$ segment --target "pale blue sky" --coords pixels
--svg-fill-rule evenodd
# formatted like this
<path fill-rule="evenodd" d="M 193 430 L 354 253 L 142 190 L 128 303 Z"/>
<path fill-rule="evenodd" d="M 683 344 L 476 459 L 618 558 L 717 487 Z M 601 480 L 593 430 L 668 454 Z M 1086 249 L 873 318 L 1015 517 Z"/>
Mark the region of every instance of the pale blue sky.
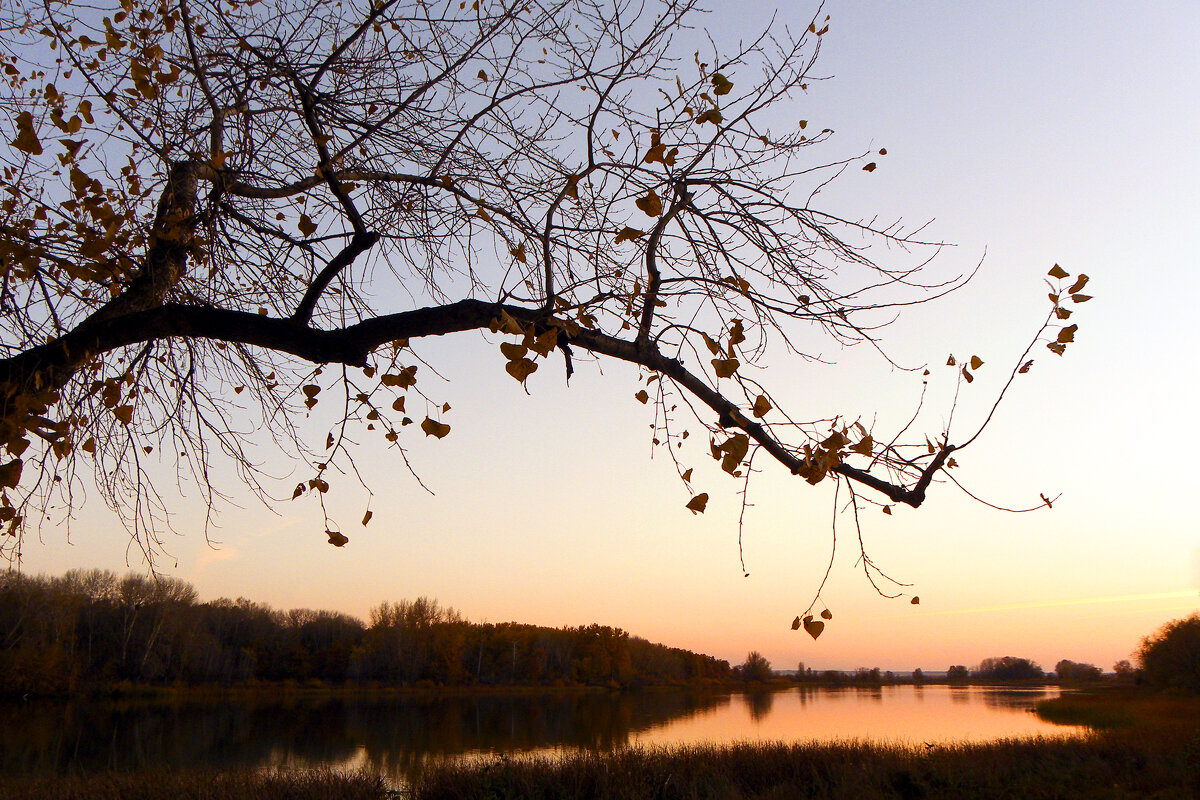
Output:
<path fill-rule="evenodd" d="M 932 222 L 930 235 L 957 244 L 941 257 L 947 272 L 968 269 L 987 251 L 980 276 L 961 293 L 908 315 L 890 332 L 889 349 L 904 363 L 944 364 L 947 353 L 980 355 L 987 362 L 957 411 L 964 432 L 981 413 L 1047 310 L 1042 278 L 1053 263 L 1089 275 L 1095 300 L 1080 308 L 1078 340 L 1061 360 L 1041 349 L 1032 372 L 1017 383 L 991 430 L 962 459 L 961 478 L 992 501 L 1020 506 L 1062 492 L 1053 510 L 1015 516 L 991 511 L 942 486 L 921 510 L 864 516 L 869 553 L 884 570 L 914 584 L 922 605 L 879 599 L 856 570 L 848 527 L 824 598 L 836 616 L 818 643 L 788 629 L 792 616 L 808 605 L 829 552 L 831 496 L 765 464 L 753 491 L 744 544 L 750 578 L 742 578 L 737 552 L 737 485 L 696 455 L 697 485 L 712 496 L 707 514 L 694 518 L 670 463 L 650 459 L 650 409 L 634 401 L 635 375 L 623 365 L 581 362 L 568 390 L 553 360 L 529 380 L 530 397 L 505 374 L 495 343 L 472 334 L 416 346 L 451 382 L 425 388 L 451 404 L 452 435 L 440 442 L 411 440 L 410 459 L 437 496 L 427 496 L 394 458 L 372 454 L 375 520 L 359 528 L 364 498 L 347 488 L 341 520 L 352 542 L 341 551 L 327 545 L 316 510 L 301 499 L 273 516 L 250 501 L 223 512 L 220 549 L 207 548 L 185 501 L 163 572 L 192 581 L 204 597 L 243 595 L 279 606 L 330 607 L 361 615 L 380 601 L 428 594 L 476 619 L 620 626 L 645 637 L 739 661 L 750 648 L 764 652 L 775 666 L 941 668 L 1003 654 L 1033 657 L 1049 668 L 1062 657 L 1111 666 L 1159 623 L 1200 609 L 1200 529 L 1189 506 L 1198 483 L 1186 458 L 1200 431 L 1196 417 L 1200 227 L 1200 54 L 1200 4 L 1168 1 L 1137 8 L 1110 2 L 828 2 L 831 23 L 817 71 L 828 76 L 779 116 L 780 126 L 804 119 L 836 130 L 829 157 L 887 147 L 874 174 L 852 170 L 823 196 L 843 213 Z M 763 377 L 793 410 L 878 414 L 881 428 L 910 414 L 921 386 L 864 351 L 841 354 L 844 367 L 830 369 L 779 360 Z M 98 508 L 89 508 L 75 525 L 71 544 L 55 529 L 25 545 L 25 570 L 57 572 L 76 565 L 124 569 L 128 538 Z M 952 392 L 947 370 L 934 370 L 926 428 L 935 434 Z M 707 21 L 721 31 L 754 25 L 757 12 L 730 3 Z M 792 3 L 795 15 L 794 28 L 804 28 L 813 7 Z"/>

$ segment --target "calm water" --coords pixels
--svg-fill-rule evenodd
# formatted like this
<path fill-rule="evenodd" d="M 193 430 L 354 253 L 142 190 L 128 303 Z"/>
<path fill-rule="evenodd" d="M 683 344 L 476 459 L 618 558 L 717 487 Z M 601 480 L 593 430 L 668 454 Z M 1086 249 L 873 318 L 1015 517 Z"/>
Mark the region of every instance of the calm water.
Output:
<path fill-rule="evenodd" d="M 917 744 L 1039 735 L 1075 735 L 1080 729 L 1043 722 L 1029 710 L 1037 700 L 1057 695 L 1057 689 L 898 686 L 879 689 L 794 689 L 770 693 L 721 695 L 668 691 L 633 694 L 560 694 L 520 697 L 459 697 L 371 700 L 297 698 L 291 701 L 187 702 L 30 702 L 0 707 L 0 770 L 10 773 L 54 773 L 154 767 L 364 766 L 400 784 L 429 763 L 446 759 L 486 757 L 498 753 L 545 753 L 577 749 L 608 750 L 631 745 L 661 745 L 750 741 L 823 741 L 856 738 Z"/>

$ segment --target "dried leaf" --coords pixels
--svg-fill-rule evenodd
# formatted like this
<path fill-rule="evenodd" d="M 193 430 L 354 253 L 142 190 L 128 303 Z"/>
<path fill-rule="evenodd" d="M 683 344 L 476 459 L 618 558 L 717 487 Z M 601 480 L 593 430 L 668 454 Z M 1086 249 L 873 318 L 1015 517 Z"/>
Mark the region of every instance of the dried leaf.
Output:
<path fill-rule="evenodd" d="M 1047 274 L 1051 277 L 1058 279 L 1064 279 L 1069 277 L 1069 273 L 1064 270 L 1056 263 Z"/>
<path fill-rule="evenodd" d="M 35 156 L 42 154 L 43 149 L 34 129 L 32 116 L 31 112 L 26 111 L 18 114 L 16 122 L 17 126 L 17 134 L 10 144 L 18 150 Z"/>
<path fill-rule="evenodd" d="M 325 530 L 327 535 L 329 543 L 336 547 L 342 547 L 349 541 L 348 537 L 339 532 L 329 530 Z"/>
<path fill-rule="evenodd" d="M 757 418 L 763 418 L 772 408 L 772 406 L 765 396 L 759 395 L 755 402 L 752 411 L 753 415 Z"/>
<path fill-rule="evenodd" d="M 438 439 L 444 438 L 450 431 L 451 427 L 447 424 L 440 423 L 428 417 L 427 416 L 420 426 L 422 430 L 428 436 L 433 436 Z"/>
<path fill-rule="evenodd" d="M 704 512 L 709 497 L 707 493 L 701 493 L 696 495 L 686 504 L 686 508 L 694 514 Z"/>
<path fill-rule="evenodd" d="M 659 217 L 663 212 L 663 205 L 661 200 L 655 191 L 652 188 L 645 197 L 640 198 L 635 201 L 635 205 L 650 217 Z"/>
<path fill-rule="evenodd" d="M 643 236 L 644 232 L 638 229 L 626 226 L 619 231 L 616 237 L 615 242 L 618 244 L 627 241 L 633 241 Z"/>
<path fill-rule="evenodd" d="M 804 630 L 815 640 L 820 636 L 824 629 L 825 623 L 819 620 L 815 620 L 810 617 L 806 617 L 803 621 Z"/>

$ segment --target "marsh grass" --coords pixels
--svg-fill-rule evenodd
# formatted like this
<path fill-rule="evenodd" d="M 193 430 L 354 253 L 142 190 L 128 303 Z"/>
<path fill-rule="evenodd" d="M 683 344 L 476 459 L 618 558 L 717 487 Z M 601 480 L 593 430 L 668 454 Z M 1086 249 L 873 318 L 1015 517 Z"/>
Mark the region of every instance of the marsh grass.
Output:
<path fill-rule="evenodd" d="M 860 799 L 961 798 L 1159 798 L 1163 800 L 1195 798 L 1200 790 L 1197 767 L 1184 747 L 1166 751 L 1138 746 L 1137 741 L 1123 737 L 1095 736 L 1072 740 L 1048 739 L 1012 740 L 988 744 L 913 749 L 856 742 L 800 745 L 764 744 L 663 749 L 629 749 L 610 754 L 571 754 L 552 759 L 499 759 L 483 766 L 438 768 L 425 775 L 414 788 L 415 800 L 440 800 L 451 798 L 492 798 L 641 800 L 645 798 L 676 799 L 783 800 L 787 798 L 856 798 Z"/>
<path fill-rule="evenodd" d="M 363 772 L 353 773 L 325 769 L 289 770 L 223 772 L 209 771 L 151 771 L 45 777 L 0 777 L 0 796 L 6 800 L 382 800 L 390 796 L 382 777 Z"/>

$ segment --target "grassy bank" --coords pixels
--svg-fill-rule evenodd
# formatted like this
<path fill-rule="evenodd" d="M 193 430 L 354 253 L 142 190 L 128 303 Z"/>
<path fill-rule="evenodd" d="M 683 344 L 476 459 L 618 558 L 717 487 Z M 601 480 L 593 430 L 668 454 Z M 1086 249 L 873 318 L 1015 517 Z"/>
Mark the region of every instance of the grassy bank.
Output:
<path fill-rule="evenodd" d="M 0 796 L 7 800 L 386 800 L 393 795 L 387 791 L 382 778 L 365 773 L 347 773 L 328 770 L 216 772 L 201 771 L 177 772 L 163 770 L 150 772 L 44 777 L 0 777 Z"/>
<path fill-rule="evenodd" d="M 928 752 L 858 743 L 819 745 L 744 745 L 671 749 L 631 749 L 612 754 L 572 754 L 553 760 L 501 760 L 481 767 L 440 769 L 427 775 L 416 788 L 415 800 L 439 800 L 453 798 L 582 798 L 611 800 L 674 799 L 786 800 L 791 798 L 881 800 L 917 798 L 978 799 L 1041 798 L 1119 799 L 1131 798 L 1189 799 L 1200 796 L 1200 742 L 1165 750 L 1138 746 L 1135 740 L 1095 735 L 1083 740 L 1032 740 L 934 748 Z"/>
<path fill-rule="evenodd" d="M 854 798 L 864 800 L 989 798 L 1124 799 L 1193 800 L 1200 795 L 1200 699 L 1117 689 L 1089 694 L 1070 694 L 1038 704 L 1038 714 L 1051 721 L 1088 726 L 1094 731 L 1078 739 L 1038 739 L 912 749 L 861 743 L 790 745 L 778 744 L 626 750 L 610 754 L 574 753 L 550 760 L 500 759 L 485 765 L 440 767 L 426 774 L 415 789 L 415 800 L 448 800 L 453 797 L 610 800 L 673 799 L 783 800 L 787 798 Z"/>

